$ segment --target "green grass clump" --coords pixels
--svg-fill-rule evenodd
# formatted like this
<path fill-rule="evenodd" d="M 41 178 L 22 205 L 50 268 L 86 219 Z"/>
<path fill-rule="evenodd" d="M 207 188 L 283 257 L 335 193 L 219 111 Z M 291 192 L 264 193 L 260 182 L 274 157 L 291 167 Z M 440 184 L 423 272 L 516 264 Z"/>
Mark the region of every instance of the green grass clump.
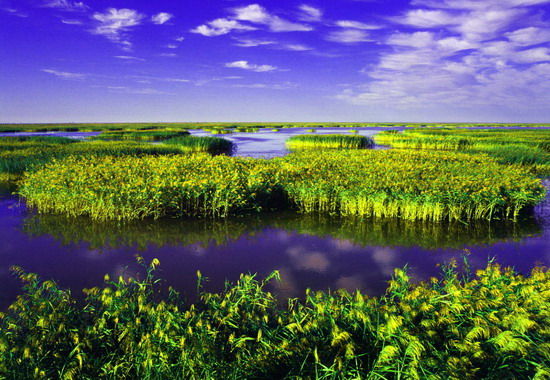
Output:
<path fill-rule="evenodd" d="M 106 274 L 105 285 L 85 290 L 86 298 L 83 304 L 77 303 L 69 291 L 61 290 L 53 281 L 44 281 L 17 268 L 12 269 L 24 283 L 24 291 L 5 313 L 0 313 L 0 375 L 8 378 L 121 379 L 186 379 L 363 378 L 382 379 L 531 378 L 542 379 L 550 376 L 549 336 L 550 271 L 538 267 L 525 277 L 493 264 L 470 278 L 457 272 L 453 265 L 445 267 L 442 278 L 419 284 L 413 283 L 405 270 L 396 269 L 384 297 L 370 297 L 358 291 L 352 293 L 342 290 L 332 293 L 307 291 L 303 299 L 280 303 L 265 287 L 278 276 L 277 271 L 261 282 L 251 275 L 244 275 L 220 293 L 210 293 L 200 290 L 203 278 L 198 272 L 199 299 L 193 304 L 185 303 L 174 290 L 165 296 L 159 295 L 159 281 L 153 273 L 160 261 L 153 259 L 143 280 L 134 278 L 111 280 Z"/>
<path fill-rule="evenodd" d="M 290 137 L 286 142 L 287 148 L 294 150 L 315 148 L 348 149 L 355 149 L 372 148 L 374 144 L 373 140 L 368 137 L 352 135 L 329 134 L 325 135 L 299 135 Z"/>
<path fill-rule="evenodd" d="M 105 131 L 98 135 L 91 138 L 91 139 L 96 140 L 122 140 L 145 141 L 160 141 L 167 140 L 171 138 L 182 136 L 186 136 L 190 134 L 188 131 L 180 131 L 145 130 L 141 131 Z"/>
<path fill-rule="evenodd" d="M 92 155 L 96 157 L 100 156 L 149 155 L 174 154 L 182 153 L 182 151 L 176 147 L 146 144 L 135 142 L 119 142 L 83 141 L 71 140 L 71 144 L 59 139 L 45 141 L 33 139 L 19 142 L 0 140 L 0 173 L 11 174 L 21 174 L 52 160 L 70 156 Z"/>
<path fill-rule="evenodd" d="M 383 132 L 375 136 L 376 143 L 387 144 L 397 148 L 456 150 L 474 153 L 486 153 L 496 158 L 503 164 L 519 164 L 530 168 L 537 175 L 550 175 L 550 130 L 543 129 L 533 130 L 529 129 L 509 130 L 496 129 L 490 130 L 442 129 L 424 130 L 413 129 L 400 133 Z"/>
<path fill-rule="evenodd" d="M 452 220 L 463 221 L 500 218 L 515 219 L 522 210 L 530 208 L 544 198 L 545 191 L 540 181 L 520 167 L 502 165 L 487 157 L 450 152 L 339 150 L 320 153 L 308 151 L 270 160 L 201 155 L 149 157 L 136 157 L 72 158 L 53 162 L 25 177 L 21 190 L 29 205 L 43 212 L 59 212 L 74 216 L 89 215 L 97 219 L 134 219 L 175 215 L 225 217 L 229 215 L 265 209 L 292 208 L 304 213 L 334 214 L 347 216 L 400 218 L 410 220 Z"/>
<path fill-rule="evenodd" d="M 179 148 L 184 151 L 191 152 L 206 152 L 214 154 L 218 154 L 222 153 L 228 154 L 232 153 L 234 147 L 232 142 L 223 138 L 206 136 L 186 136 L 182 137 L 175 137 L 163 142 L 165 144 L 177 146 Z"/>

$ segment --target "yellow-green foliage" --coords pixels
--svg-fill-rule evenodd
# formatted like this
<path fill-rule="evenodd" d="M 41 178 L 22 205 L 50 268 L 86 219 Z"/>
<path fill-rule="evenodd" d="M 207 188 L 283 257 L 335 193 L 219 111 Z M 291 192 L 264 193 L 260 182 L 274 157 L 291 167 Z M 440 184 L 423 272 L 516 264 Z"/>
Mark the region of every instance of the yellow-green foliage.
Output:
<path fill-rule="evenodd" d="M 187 131 L 175 130 L 144 130 L 140 131 L 105 131 L 98 135 L 91 138 L 91 139 L 96 140 L 123 140 L 146 141 L 160 141 L 169 139 L 175 137 L 181 136 L 185 136 L 191 134 Z"/>
<path fill-rule="evenodd" d="M 370 148 L 374 146 L 373 140 L 368 137 L 356 135 L 328 134 L 326 135 L 299 135 L 290 137 L 286 142 L 286 147 L 292 150 L 323 148 L 339 149 L 343 148 L 350 149 Z"/>
<path fill-rule="evenodd" d="M 550 374 L 550 271 L 540 268 L 534 269 L 530 276 L 524 277 L 493 263 L 470 279 L 462 277 L 451 267 L 446 269 L 444 277 L 421 284 L 412 284 L 405 270 L 396 270 L 385 296 L 373 299 L 359 292 L 307 292 L 303 300 L 291 300 L 285 305 L 264 289 L 267 281 L 279 275 L 275 273 L 264 281 L 257 281 L 254 276 L 243 275 L 238 282 L 219 294 L 202 292 L 196 304 L 185 304 L 173 290 L 167 297 L 158 296 L 158 281 L 152 274 L 159 261 L 154 258 L 144 280 L 105 277 L 105 286 L 86 290 L 87 298 L 83 305 L 76 304 L 69 292 L 60 289 L 51 281 L 42 282 L 34 275 L 15 269 L 16 274 L 25 282 L 24 292 L 5 314 L 0 314 L 0 376 L 12 379 L 48 378 L 81 379 L 113 378 L 122 379 L 207 379 L 296 378 L 449 379 L 546 379 Z M 198 273 L 199 289 L 203 277 Z"/>
<path fill-rule="evenodd" d="M 73 158 L 53 162 L 42 169 L 27 175 L 21 190 L 29 205 L 43 212 L 59 212 L 74 216 L 87 215 L 97 219 L 131 219 L 169 215 L 204 216 L 224 217 L 232 214 L 268 208 L 294 207 L 304 213 L 325 213 L 355 216 L 397 217 L 412 220 L 458 220 L 491 219 L 495 217 L 515 218 L 523 208 L 532 206 L 544 197 L 544 188 L 538 179 L 530 175 L 523 168 L 500 165 L 490 158 L 457 153 L 402 151 L 331 151 L 320 154 L 316 152 L 299 153 L 271 160 L 195 155 L 190 156 Z"/>
<path fill-rule="evenodd" d="M 393 131 L 383 132 L 375 136 L 376 142 L 380 144 L 388 144 L 396 148 L 431 149 L 457 150 L 475 153 L 484 152 L 494 157 L 500 162 L 506 164 L 519 164 L 530 168 L 535 174 L 544 175 L 550 175 L 550 130 L 544 129 L 504 130 L 500 129 L 486 130 L 473 130 L 459 129 L 449 130 L 445 129 L 423 130 L 413 129 L 398 134 Z"/>

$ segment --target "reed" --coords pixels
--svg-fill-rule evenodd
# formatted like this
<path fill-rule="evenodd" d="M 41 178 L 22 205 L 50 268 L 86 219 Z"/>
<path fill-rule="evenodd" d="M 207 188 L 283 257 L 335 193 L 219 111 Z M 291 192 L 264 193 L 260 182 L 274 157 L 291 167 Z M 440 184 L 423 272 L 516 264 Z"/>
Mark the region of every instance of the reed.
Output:
<path fill-rule="evenodd" d="M 60 288 L 52 281 L 42 281 L 35 275 L 14 267 L 14 273 L 24 282 L 24 291 L 5 313 L 0 314 L 0 376 L 13 379 L 42 378 L 85 379 L 106 378 L 130 379 L 297 378 L 406 378 L 410 379 L 487 378 L 546 378 L 550 375 L 548 322 L 549 318 L 550 271 L 537 267 L 526 277 L 492 263 L 474 275 L 458 271 L 453 264 L 445 267 L 441 278 L 418 284 L 413 283 L 405 270 L 396 269 L 384 296 L 376 298 L 358 292 L 350 293 L 342 290 L 332 293 L 307 291 L 303 299 L 280 303 L 265 287 L 279 277 L 277 271 L 261 281 L 250 275 L 244 275 L 219 294 L 200 291 L 204 278 L 198 273 L 199 300 L 192 304 L 185 303 L 175 291 L 160 293 L 160 283 L 154 272 L 160 261 L 152 259 L 143 280 L 121 277 L 113 280 L 106 274 L 104 286 L 85 290 L 86 298 L 84 304 L 77 303 L 69 292 Z"/>
<path fill-rule="evenodd" d="M 364 136 L 332 134 L 328 134 L 326 135 L 299 135 L 290 137 L 286 142 L 286 146 L 291 150 L 295 150 L 317 148 L 344 149 L 357 149 L 372 148 L 374 144 L 373 140 Z"/>
<path fill-rule="evenodd" d="M 379 217 L 437 221 L 447 220 L 466 221 L 481 219 L 516 219 L 522 211 L 530 208 L 544 198 L 545 190 L 540 181 L 520 167 L 502 165 L 487 157 L 449 152 L 337 150 L 320 153 L 309 151 L 271 160 L 236 158 L 224 156 L 213 157 L 203 154 L 183 156 L 141 157 L 76 157 L 52 162 L 40 170 L 26 175 L 20 192 L 26 199 L 28 204 L 42 212 L 65 213 L 72 216 L 88 215 L 96 219 L 138 219 L 148 217 L 158 218 L 167 215 L 220 217 L 268 209 L 294 208 L 303 213 L 317 213 L 364 217 Z"/>
<path fill-rule="evenodd" d="M 233 143 L 228 140 L 223 138 L 206 136 L 207 137 L 193 136 L 189 136 L 187 137 L 175 137 L 164 141 L 164 144 L 176 146 L 183 151 L 190 152 L 206 152 L 214 154 L 231 154 L 234 148 Z"/>
<path fill-rule="evenodd" d="M 144 141 L 161 141 L 166 140 L 177 137 L 190 135 L 189 131 L 181 131 L 143 130 L 141 131 L 105 131 L 98 135 L 91 138 L 93 140 L 121 140 Z"/>

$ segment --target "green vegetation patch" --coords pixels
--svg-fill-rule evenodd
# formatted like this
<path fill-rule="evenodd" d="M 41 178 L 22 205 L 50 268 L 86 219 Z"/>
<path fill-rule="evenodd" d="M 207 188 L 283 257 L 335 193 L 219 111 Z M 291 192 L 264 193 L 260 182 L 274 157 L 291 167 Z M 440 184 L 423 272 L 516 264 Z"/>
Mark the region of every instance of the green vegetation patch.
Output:
<path fill-rule="evenodd" d="M 422 130 L 414 129 L 398 133 L 391 131 L 383 132 L 375 136 L 376 142 L 380 144 L 388 144 L 395 148 L 454 150 L 476 153 L 486 153 L 496 158 L 500 162 L 506 164 L 516 164 L 528 167 L 537 175 L 550 175 L 550 130 L 544 129 L 527 129 L 505 130 L 501 129 L 489 130 L 468 130 L 464 129 L 444 130 L 440 129 L 430 130 Z"/>
<path fill-rule="evenodd" d="M 56 160 L 37 171 L 26 175 L 20 192 L 27 200 L 28 204 L 42 212 L 57 212 L 73 216 L 88 215 L 95 219 L 114 219 L 125 220 L 166 216 L 223 217 L 268 209 L 294 208 L 300 212 L 365 217 L 385 217 L 412 220 L 456 220 L 461 221 L 502 218 L 515 219 L 522 210 L 530 208 L 544 198 L 545 190 L 540 181 L 521 167 L 500 165 L 489 157 L 450 152 L 420 151 L 348 151 L 304 152 L 270 160 L 228 157 L 222 156 L 212 157 L 206 154 L 152 157 L 73 157 L 63 160 Z"/>
<path fill-rule="evenodd" d="M 19 379 L 42 378 L 86 379 L 108 378 L 129 379 L 232 379 L 318 378 L 441 379 L 473 378 L 498 379 L 548 378 L 550 374 L 550 335 L 548 329 L 550 318 L 550 271 L 538 267 L 526 278 L 493 263 L 473 277 L 462 276 L 451 266 L 445 268 L 443 278 L 420 284 L 413 284 L 405 271 L 397 269 L 384 296 L 372 298 L 358 292 L 306 292 L 304 301 L 292 300 L 283 304 L 265 289 L 268 281 L 279 275 L 275 273 L 262 282 L 247 274 L 220 293 L 201 292 L 195 304 L 184 303 L 179 295 L 172 290 L 168 296 L 159 296 L 159 281 L 152 272 L 159 263 L 155 258 L 151 263 L 144 280 L 105 277 L 105 285 L 84 291 L 87 296 L 83 306 L 77 303 L 69 291 L 62 290 L 52 281 L 44 281 L 15 267 L 15 272 L 24 283 L 24 291 L 6 313 L 0 313 L 0 376 Z M 199 290 L 203 279 L 198 272 Z"/>
<path fill-rule="evenodd" d="M 309 149 L 313 148 L 354 149 L 372 148 L 374 144 L 373 140 L 368 137 L 355 135 L 331 134 L 325 135 L 299 135 L 290 137 L 286 142 L 286 146 L 291 150 Z"/>
<path fill-rule="evenodd" d="M 142 131 L 107 131 L 100 134 L 91 138 L 93 140 L 122 140 L 145 141 L 160 141 L 167 140 L 171 138 L 182 136 L 186 136 L 190 134 L 188 131 L 152 130 L 144 130 Z"/>
<path fill-rule="evenodd" d="M 229 154 L 233 151 L 234 147 L 233 143 L 227 139 L 216 137 L 207 136 L 203 137 L 199 136 L 186 136 L 182 137 L 175 137 L 163 142 L 166 144 L 176 146 L 183 151 L 190 152 L 206 152 L 214 154 L 222 154 L 224 153 Z"/>

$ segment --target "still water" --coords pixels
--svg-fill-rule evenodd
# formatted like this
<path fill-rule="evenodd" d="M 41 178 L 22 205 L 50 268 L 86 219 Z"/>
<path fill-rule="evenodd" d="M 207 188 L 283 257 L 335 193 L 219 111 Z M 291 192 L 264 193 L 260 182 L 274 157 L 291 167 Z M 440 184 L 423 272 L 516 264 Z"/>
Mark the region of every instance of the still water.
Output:
<path fill-rule="evenodd" d="M 209 280 L 204 288 L 210 291 L 222 291 L 225 281 L 236 281 L 241 273 L 257 273 L 262 278 L 274 270 L 280 271 L 283 280 L 270 286 L 281 298 L 302 296 L 306 288 L 324 290 L 344 288 L 350 290 L 359 289 L 371 295 L 382 294 L 394 268 L 408 266 L 414 279 L 425 280 L 440 273 L 439 263 L 446 263 L 454 258 L 460 260 L 466 248 L 472 267 L 483 268 L 492 257 L 505 266 L 513 266 L 525 275 L 537 264 L 548 265 L 550 261 L 550 199 L 538 206 L 534 216 L 517 223 L 440 224 L 428 223 L 413 223 L 394 220 L 354 220 L 280 213 L 260 216 L 252 216 L 219 221 L 174 219 L 126 224 L 92 223 L 86 218 L 68 219 L 62 216 L 39 215 L 28 209 L 14 195 L 4 194 L 0 198 L 0 310 L 12 302 L 20 290 L 20 283 L 10 274 L 9 267 L 16 264 L 47 279 L 54 279 L 63 287 L 70 288 L 78 298 L 82 288 L 100 285 L 104 274 L 140 276 L 143 272 L 134 257 L 137 252 L 147 260 L 159 258 L 161 262 L 161 278 L 192 300 L 195 294 L 196 271 L 200 270 Z"/>

